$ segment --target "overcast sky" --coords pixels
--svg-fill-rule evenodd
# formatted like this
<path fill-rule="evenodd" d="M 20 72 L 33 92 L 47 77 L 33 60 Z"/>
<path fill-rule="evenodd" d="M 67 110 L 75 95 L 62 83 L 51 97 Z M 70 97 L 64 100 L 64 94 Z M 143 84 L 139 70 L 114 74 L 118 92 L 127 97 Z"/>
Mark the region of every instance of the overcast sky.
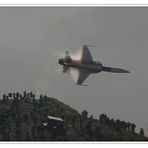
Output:
<path fill-rule="evenodd" d="M 32 91 L 45 94 L 51 97 L 54 97 L 76 109 L 80 112 L 85 109 L 91 114 L 98 118 L 101 113 L 106 113 L 109 117 L 134 122 L 139 127 L 144 127 L 146 132 L 148 133 L 148 120 L 147 116 L 148 110 L 148 55 L 148 8 L 113 8 L 115 7 L 107 8 L 80 8 L 52 8 L 48 7 L 44 8 L 21 8 L 23 7 L 15 8 L 16 7 L 9 8 L 1 7 L 0 10 L 0 91 L 1 95 L 10 91 Z M 68 49 L 72 52 L 76 52 L 82 44 L 86 44 L 95 45 L 96 47 L 91 50 L 91 52 L 95 59 L 100 60 L 103 65 L 123 68 L 130 71 L 130 74 L 115 74 L 103 72 L 98 74 L 89 76 L 85 83 L 85 84 L 89 84 L 89 87 L 85 87 L 74 85 L 74 83 L 68 75 L 62 73 L 58 64 L 58 59 L 65 50 Z"/>

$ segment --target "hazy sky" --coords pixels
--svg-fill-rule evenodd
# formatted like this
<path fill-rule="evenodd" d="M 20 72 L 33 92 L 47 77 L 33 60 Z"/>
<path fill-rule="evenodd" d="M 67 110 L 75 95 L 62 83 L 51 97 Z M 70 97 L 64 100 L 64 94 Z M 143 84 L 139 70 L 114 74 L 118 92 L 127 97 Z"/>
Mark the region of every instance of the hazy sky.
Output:
<path fill-rule="evenodd" d="M 147 104 L 148 104 L 148 23 L 148 8 L 121 8 L 117 7 L 103 8 L 98 7 L 94 8 L 65 8 L 47 7 L 41 8 L 37 7 L 32 8 L 14 7 L 10 8 L 2 7 L 0 9 L 0 91 L 1 95 L 10 91 L 32 91 L 46 94 L 51 97 L 54 97 L 76 109 L 80 112 L 85 109 L 91 114 L 98 118 L 101 113 L 106 113 L 109 117 L 134 122 L 139 127 L 144 127 L 146 132 L 148 132 L 148 120 L 147 116 L 148 110 Z M 85 84 L 89 84 L 89 87 L 84 87 L 75 85 L 68 75 L 64 74 L 59 70 L 58 59 L 63 52 L 67 49 L 73 52 L 77 51 L 82 44 L 89 44 L 97 46 L 91 50 L 92 55 L 103 63 L 103 65 L 123 68 L 130 71 L 130 74 L 117 74 L 102 72 L 98 74 L 89 76 L 85 83 Z"/>

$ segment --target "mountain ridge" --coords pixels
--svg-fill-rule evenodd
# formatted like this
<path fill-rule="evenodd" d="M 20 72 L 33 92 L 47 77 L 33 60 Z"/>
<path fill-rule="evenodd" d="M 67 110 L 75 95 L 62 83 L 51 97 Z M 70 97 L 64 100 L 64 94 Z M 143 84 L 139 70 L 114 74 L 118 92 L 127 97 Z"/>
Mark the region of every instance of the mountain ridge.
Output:
<path fill-rule="evenodd" d="M 10 93 L 7 95 L 3 95 L 3 97 L 0 101 L 0 141 L 147 141 L 147 139 L 144 135 L 143 129 L 141 129 L 140 134 L 135 132 L 136 125 L 133 123 L 127 122 L 117 119 L 111 119 L 105 114 L 100 115 L 99 119 L 93 119 L 93 114 L 88 118 L 88 113 L 85 109 L 82 113 L 80 113 L 74 109 L 58 100 L 57 99 L 41 95 L 39 99 L 36 99 L 35 94 L 29 93 L 24 92 L 23 94 L 17 93 Z M 51 116 L 61 118 L 64 122 L 60 122 L 55 120 L 48 119 L 47 116 Z"/>

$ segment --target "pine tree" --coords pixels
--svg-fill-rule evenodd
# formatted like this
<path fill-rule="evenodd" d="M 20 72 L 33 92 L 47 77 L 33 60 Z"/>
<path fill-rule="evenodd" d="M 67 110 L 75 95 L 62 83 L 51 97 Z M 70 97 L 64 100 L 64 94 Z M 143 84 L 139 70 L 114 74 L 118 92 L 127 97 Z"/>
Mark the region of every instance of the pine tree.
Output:
<path fill-rule="evenodd" d="M 134 122 L 132 125 L 131 123 L 131 131 L 135 133 L 136 124 L 135 126 Z"/>
<path fill-rule="evenodd" d="M 143 137 L 144 135 L 144 131 L 142 127 L 140 130 L 140 133 Z"/>
<path fill-rule="evenodd" d="M 87 118 L 88 114 L 89 113 L 85 110 L 81 112 L 83 113 L 81 115 L 86 118 Z"/>

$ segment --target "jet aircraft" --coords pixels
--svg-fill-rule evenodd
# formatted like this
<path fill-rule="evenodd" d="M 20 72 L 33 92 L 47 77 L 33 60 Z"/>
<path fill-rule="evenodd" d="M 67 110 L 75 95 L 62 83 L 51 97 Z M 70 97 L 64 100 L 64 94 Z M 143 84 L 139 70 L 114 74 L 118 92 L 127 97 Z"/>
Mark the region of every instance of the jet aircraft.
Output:
<path fill-rule="evenodd" d="M 89 47 L 93 47 L 95 46 L 83 45 L 82 48 L 82 54 L 80 60 L 73 59 L 70 55 L 68 50 L 67 52 L 66 50 L 65 54 L 66 54 L 65 58 L 61 58 L 58 63 L 61 65 L 63 65 L 63 71 L 64 73 L 68 71 L 71 68 L 75 68 L 77 69 L 79 73 L 78 78 L 76 84 L 78 85 L 82 85 L 82 84 L 85 80 L 90 74 L 98 73 L 102 71 L 114 73 L 129 73 L 129 71 L 123 69 L 110 67 L 105 66 L 104 67 L 102 63 L 93 59 L 89 49 Z"/>

